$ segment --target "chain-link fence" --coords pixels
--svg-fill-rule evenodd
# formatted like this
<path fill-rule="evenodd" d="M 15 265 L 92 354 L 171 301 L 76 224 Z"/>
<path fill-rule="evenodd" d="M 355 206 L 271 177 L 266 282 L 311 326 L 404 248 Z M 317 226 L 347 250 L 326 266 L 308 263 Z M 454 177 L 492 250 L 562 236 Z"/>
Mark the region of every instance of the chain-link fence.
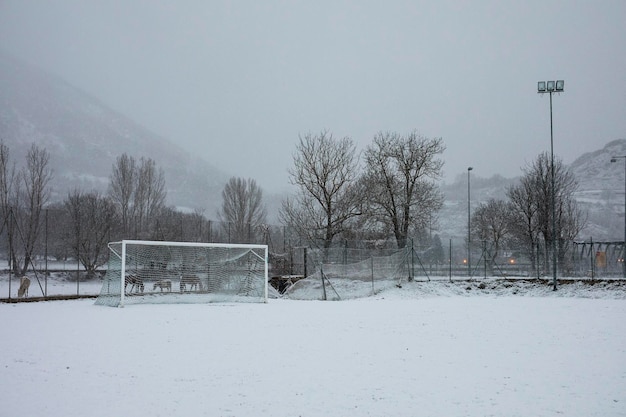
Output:
<path fill-rule="evenodd" d="M 361 241 L 337 241 L 331 248 L 292 247 L 285 262 L 289 270 L 280 276 L 274 275 L 271 284 L 286 298 L 301 299 L 335 300 L 368 296 L 393 286 L 400 286 L 409 281 L 450 280 L 471 280 L 495 277 L 507 279 L 548 279 L 552 273 L 551 254 L 538 246 L 532 251 L 521 248 L 495 248 L 486 242 L 476 242 L 469 251 L 463 239 L 449 239 L 447 247 L 415 244 L 410 238 L 404 248 L 398 248 L 393 240 Z M 569 249 L 559 260 L 559 278 L 591 280 L 596 279 L 622 279 L 623 268 L 623 242 L 606 243 L 572 242 Z"/>
<path fill-rule="evenodd" d="M 539 278 L 551 275 L 551 256 L 539 246 L 530 251 L 519 248 L 495 248 L 486 242 L 473 242 L 469 252 L 465 239 L 459 236 L 440 241 L 431 239 L 426 243 L 409 238 L 405 247 L 399 248 L 395 239 L 359 240 L 336 240 L 327 248 L 318 242 L 307 241 L 288 227 L 279 225 L 237 228 L 228 223 L 210 220 L 198 215 L 183 215 L 154 222 L 151 229 L 140 236 L 128 236 L 113 227 L 99 242 L 72 223 L 64 209 L 46 209 L 40 219 L 39 232 L 31 246 L 25 248 L 25 230 L 8 216 L 0 231 L 0 299 L 17 299 L 24 276 L 29 279 L 28 297 L 42 297 L 97 296 L 108 260 L 107 242 L 125 239 L 136 239 L 220 243 L 251 243 L 268 245 L 270 256 L 270 282 L 278 294 L 293 298 L 338 299 L 369 295 L 389 286 L 400 285 L 407 280 L 458 279 L 489 277 L 506 277 Z M 559 261 L 559 276 L 589 279 L 625 278 L 623 242 L 570 242 Z"/>

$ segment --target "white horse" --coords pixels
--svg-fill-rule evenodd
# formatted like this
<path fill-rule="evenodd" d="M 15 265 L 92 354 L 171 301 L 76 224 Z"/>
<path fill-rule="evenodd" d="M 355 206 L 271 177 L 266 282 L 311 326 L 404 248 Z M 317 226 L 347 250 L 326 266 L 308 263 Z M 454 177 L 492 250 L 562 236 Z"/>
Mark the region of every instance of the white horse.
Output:
<path fill-rule="evenodd" d="M 171 292 L 172 284 L 170 280 L 161 279 L 163 280 L 156 281 L 154 284 L 153 291 L 159 288 L 162 293 L 164 289 L 165 289 Z"/>
<path fill-rule="evenodd" d="M 20 285 L 18 291 L 18 298 L 22 298 L 23 297 L 28 298 L 28 292 L 30 284 L 30 279 L 26 277 L 21 277 L 20 280 Z"/>

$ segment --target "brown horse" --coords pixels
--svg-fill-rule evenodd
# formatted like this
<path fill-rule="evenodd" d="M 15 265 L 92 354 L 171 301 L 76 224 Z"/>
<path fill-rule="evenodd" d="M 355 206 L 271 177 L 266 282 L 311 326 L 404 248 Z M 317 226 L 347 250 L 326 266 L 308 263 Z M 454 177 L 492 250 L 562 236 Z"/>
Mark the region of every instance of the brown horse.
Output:
<path fill-rule="evenodd" d="M 180 292 L 185 292 L 187 285 L 189 285 L 189 291 L 193 291 L 194 289 L 197 291 L 202 291 L 203 287 L 199 277 L 191 275 L 182 275 L 180 282 Z"/>
<path fill-rule="evenodd" d="M 130 274 L 125 276 L 125 284 L 124 288 L 125 292 L 129 284 L 131 285 L 130 292 L 128 293 L 132 293 L 134 291 L 143 293 L 144 291 L 144 285 L 143 280 L 142 280 L 138 277 L 136 275 Z"/>

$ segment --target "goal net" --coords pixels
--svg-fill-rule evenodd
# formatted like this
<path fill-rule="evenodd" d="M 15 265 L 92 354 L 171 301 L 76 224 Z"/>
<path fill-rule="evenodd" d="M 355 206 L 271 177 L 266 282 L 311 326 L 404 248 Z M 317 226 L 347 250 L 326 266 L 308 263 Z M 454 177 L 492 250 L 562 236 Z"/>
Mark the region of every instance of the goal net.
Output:
<path fill-rule="evenodd" d="M 312 300 L 335 300 L 356 298 L 370 296 L 384 289 L 398 286 L 411 275 L 413 266 L 410 261 L 410 248 L 403 248 L 382 256 L 373 256 L 352 262 L 338 260 L 338 256 L 327 249 L 325 254 L 312 254 L 311 258 L 315 271 L 306 277 L 295 282 L 284 292 L 284 296 L 291 299 Z"/>
<path fill-rule="evenodd" d="M 268 294 L 268 249 L 265 245 L 200 243 L 123 240 L 125 241 L 109 243 L 109 258 L 108 267 L 100 294 L 95 303 L 99 305 L 120 306 L 131 304 L 235 302 L 267 302 Z"/>

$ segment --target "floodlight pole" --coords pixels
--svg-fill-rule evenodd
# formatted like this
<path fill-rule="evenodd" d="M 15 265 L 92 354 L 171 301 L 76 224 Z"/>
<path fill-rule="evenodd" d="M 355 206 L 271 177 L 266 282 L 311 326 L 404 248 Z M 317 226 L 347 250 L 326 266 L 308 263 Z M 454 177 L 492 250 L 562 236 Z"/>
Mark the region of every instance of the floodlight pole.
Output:
<path fill-rule="evenodd" d="M 617 162 L 617 159 L 624 159 L 625 161 L 624 168 L 625 166 L 625 179 L 624 184 L 625 188 L 624 193 L 624 207 L 625 211 L 624 224 L 624 243 L 622 247 L 622 261 L 623 277 L 626 278 L 626 155 L 622 156 L 612 156 L 610 162 L 612 163 Z"/>
<path fill-rule="evenodd" d="M 550 97 L 550 133 L 551 155 L 551 196 L 552 240 L 553 291 L 557 291 L 557 247 L 556 224 L 555 191 L 554 151 L 553 140 L 553 127 L 552 104 L 552 94 L 555 92 L 563 92 L 564 88 L 564 81 L 562 80 L 555 81 L 539 82 L 538 85 L 538 94 L 548 93 Z"/>
<path fill-rule="evenodd" d="M 468 178 L 467 182 L 468 186 L 468 204 L 467 208 L 468 216 L 468 228 L 467 251 L 467 256 L 468 276 L 470 277 L 472 276 L 471 263 L 471 250 L 470 246 L 471 242 L 471 226 L 470 195 L 470 173 L 473 169 L 473 167 L 467 167 L 467 174 Z"/>
<path fill-rule="evenodd" d="M 557 291 L 557 246 L 556 225 L 555 192 L 555 181 L 554 158 L 553 133 L 552 91 L 549 93 L 550 101 L 550 116 L 551 150 L 551 190 L 552 232 L 552 248 L 553 286 L 553 291 Z"/>

